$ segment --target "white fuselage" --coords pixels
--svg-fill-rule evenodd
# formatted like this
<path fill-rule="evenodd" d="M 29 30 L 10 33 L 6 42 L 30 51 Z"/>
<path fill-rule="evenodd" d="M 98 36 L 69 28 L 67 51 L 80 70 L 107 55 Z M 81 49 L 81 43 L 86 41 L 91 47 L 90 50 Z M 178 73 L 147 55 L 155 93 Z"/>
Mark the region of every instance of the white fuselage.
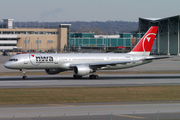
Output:
<path fill-rule="evenodd" d="M 33 53 L 29 54 L 22 54 L 13 56 L 10 60 L 5 63 L 5 67 L 12 69 L 56 69 L 54 68 L 68 70 L 72 69 L 70 65 L 75 64 L 79 64 L 83 65 L 83 64 L 87 65 L 93 63 L 107 63 L 114 62 L 123 61 L 140 60 L 137 62 L 124 63 L 113 65 L 107 65 L 100 68 L 98 68 L 103 70 L 114 69 L 120 69 L 132 67 L 140 65 L 151 62 L 152 60 L 145 61 L 141 61 L 141 60 L 151 56 L 138 56 L 130 54 L 114 53 L 56 53 L 39 53 L 31 54 Z M 17 59 L 17 61 L 13 60 L 16 59 Z"/>

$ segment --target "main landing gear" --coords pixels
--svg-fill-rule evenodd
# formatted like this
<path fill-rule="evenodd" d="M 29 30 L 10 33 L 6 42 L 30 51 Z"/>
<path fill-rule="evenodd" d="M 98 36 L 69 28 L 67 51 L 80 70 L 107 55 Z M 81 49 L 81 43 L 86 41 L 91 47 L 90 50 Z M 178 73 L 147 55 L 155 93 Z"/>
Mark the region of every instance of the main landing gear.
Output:
<path fill-rule="evenodd" d="M 91 79 L 96 79 L 100 76 L 93 74 L 88 77 Z"/>
<path fill-rule="evenodd" d="M 90 77 L 88 78 L 92 79 L 96 79 L 100 76 L 93 74 L 88 76 Z M 78 75 L 73 75 L 73 78 L 77 79 L 81 79 L 83 77 Z"/>
<path fill-rule="evenodd" d="M 25 69 L 22 70 L 22 76 L 24 77 L 22 77 L 24 80 L 28 78 L 27 77 L 25 74 Z"/>
<path fill-rule="evenodd" d="M 81 79 L 82 77 L 83 76 L 73 75 L 73 78 L 77 79 Z"/>

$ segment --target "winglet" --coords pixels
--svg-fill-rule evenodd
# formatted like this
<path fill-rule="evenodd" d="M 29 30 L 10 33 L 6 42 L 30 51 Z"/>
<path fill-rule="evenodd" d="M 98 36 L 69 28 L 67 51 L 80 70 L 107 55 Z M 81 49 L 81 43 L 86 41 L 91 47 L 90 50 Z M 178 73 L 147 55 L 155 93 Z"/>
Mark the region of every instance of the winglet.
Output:
<path fill-rule="evenodd" d="M 141 39 L 138 43 L 129 54 L 141 55 L 148 56 L 150 55 L 150 52 L 153 45 L 153 43 L 155 39 L 156 34 L 158 29 L 158 26 L 152 26 Z"/>

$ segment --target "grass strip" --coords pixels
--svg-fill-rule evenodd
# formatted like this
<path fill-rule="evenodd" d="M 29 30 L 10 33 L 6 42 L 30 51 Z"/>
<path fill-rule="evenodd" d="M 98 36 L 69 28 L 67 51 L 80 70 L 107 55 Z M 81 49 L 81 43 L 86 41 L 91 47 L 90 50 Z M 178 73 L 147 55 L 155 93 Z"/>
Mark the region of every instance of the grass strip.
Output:
<path fill-rule="evenodd" d="M 0 105 L 9 105 L 28 104 L 48 104 L 69 103 L 80 103 L 101 102 L 120 102 L 141 101 L 176 101 L 180 100 L 180 86 L 153 86 L 149 87 L 98 87 L 84 87 L 62 88 L 26 88 L 0 89 Z"/>

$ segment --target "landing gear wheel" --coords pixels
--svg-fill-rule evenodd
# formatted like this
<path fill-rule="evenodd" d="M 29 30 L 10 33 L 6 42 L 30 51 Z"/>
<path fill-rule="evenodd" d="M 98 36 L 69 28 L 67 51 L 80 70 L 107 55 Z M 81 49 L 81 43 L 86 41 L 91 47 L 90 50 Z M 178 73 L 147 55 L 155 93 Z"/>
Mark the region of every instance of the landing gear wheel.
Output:
<path fill-rule="evenodd" d="M 27 80 L 27 76 L 26 76 L 21 77 L 25 80 L 26 78 Z"/>
<path fill-rule="evenodd" d="M 73 75 L 73 78 L 77 79 L 81 79 L 82 77 L 83 76 Z"/>
<path fill-rule="evenodd" d="M 83 76 L 78 76 L 79 79 L 83 78 L 81 77 Z"/>
<path fill-rule="evenodd" d="M 92 79 L 96 79 L 100 76 L 96 75 L 90 75 L 89 78 Z"/>
<path fill-rule="evenodd" d="M 73 78 L 76 78 L 76 75 L 73 75 Z"/>

